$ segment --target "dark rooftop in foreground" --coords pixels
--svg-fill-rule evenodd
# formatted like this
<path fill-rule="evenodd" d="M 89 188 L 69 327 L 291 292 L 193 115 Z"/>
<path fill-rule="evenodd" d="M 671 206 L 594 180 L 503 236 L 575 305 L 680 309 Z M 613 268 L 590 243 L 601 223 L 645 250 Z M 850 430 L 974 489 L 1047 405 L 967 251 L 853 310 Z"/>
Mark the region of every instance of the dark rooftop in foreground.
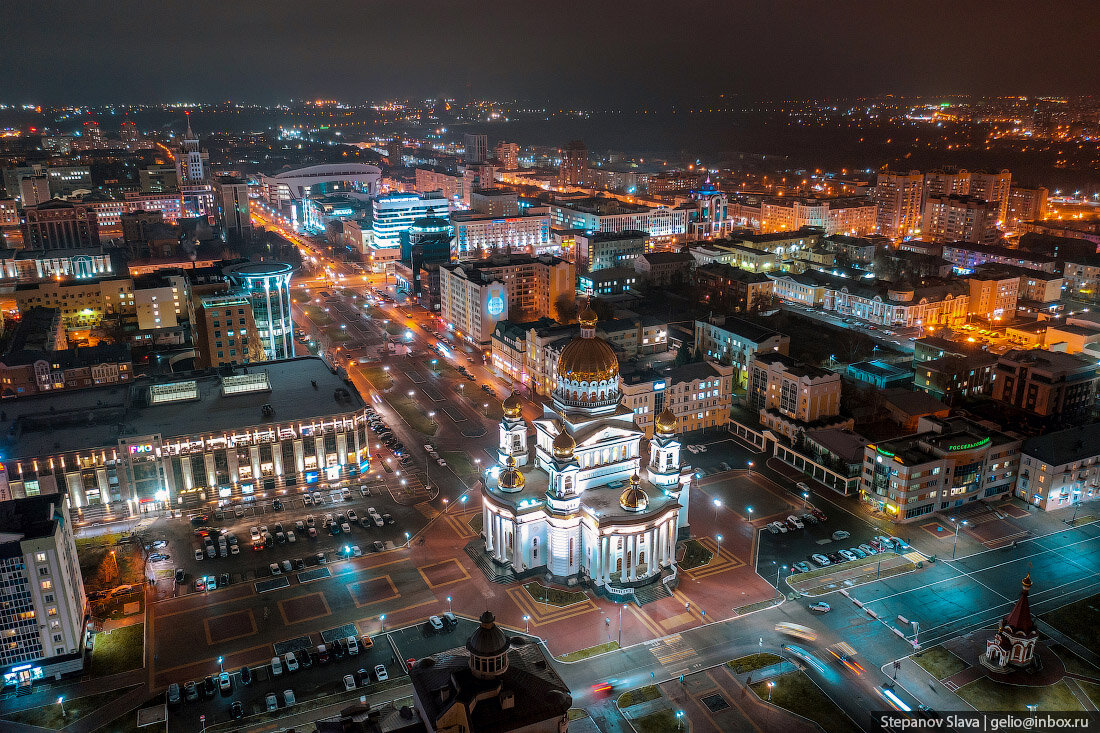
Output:
<path fill-rule="evenodd" d="M 1052 466 L 1057 466 L 1100 455 L 1100 423 L 1094 423 L 1089 425 L 1062 430 L 1031 438 L 1022 445 L 1021 452 Z"/>
<path fill-rule="evenodd" d="M 0 537 L 6 534 L 17 535 L 19 540 L 34 539 L 53 535 L 62 497 L 56 494 L 49 494 L 0 502 Z"/>

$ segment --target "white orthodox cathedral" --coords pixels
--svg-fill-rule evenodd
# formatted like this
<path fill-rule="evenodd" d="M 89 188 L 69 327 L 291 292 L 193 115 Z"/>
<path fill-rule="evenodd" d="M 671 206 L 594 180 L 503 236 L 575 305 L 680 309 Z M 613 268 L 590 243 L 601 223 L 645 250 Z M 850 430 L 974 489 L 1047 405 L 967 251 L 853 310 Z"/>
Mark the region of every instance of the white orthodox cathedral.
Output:
<path fill-rule="evenodd" d="M 528 426 L 521 416 L 522 403 L 514 393 L 504 403 L 504 415 L 499 428 L 499 467 L 488 473 L 483 490 L 483 528 L 486 552 L 497 562 L 509 566 L 519 575 L 536 569 L 568 582 L 586 578 L 609 592 L 658 580 L 663 570 L 674 563 L 676 540 L 687 533 L 690 470 L 681 467 L 681 445 L 675 436 L 676 418 L 667 408 L 656 418 L 646 466 L 641 465 L 643 432 L 634 425 L 632 410 L 620 404 L 619 365 L 612 347 L 595 336 L 596 315 L 588 305 L 580 315 L 581 335 L 566 346 L 559 359 L 552 407 L 546 406 L 542 417 L 534 421 L 535 446 L 528 446 Z"/>

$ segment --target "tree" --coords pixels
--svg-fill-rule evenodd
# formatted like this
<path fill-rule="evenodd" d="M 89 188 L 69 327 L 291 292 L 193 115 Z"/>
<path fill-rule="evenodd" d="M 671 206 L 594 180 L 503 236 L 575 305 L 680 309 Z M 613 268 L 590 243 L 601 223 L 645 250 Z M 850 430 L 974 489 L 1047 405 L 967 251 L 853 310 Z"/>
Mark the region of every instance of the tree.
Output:
<path fill-rule="evenodd" d="M 554 304 L 555 318 L 559 323 L 566 324 L 575 320 L 578 313 L 578 305 L 574 293 L 563 293 L 555 299 Z"/>

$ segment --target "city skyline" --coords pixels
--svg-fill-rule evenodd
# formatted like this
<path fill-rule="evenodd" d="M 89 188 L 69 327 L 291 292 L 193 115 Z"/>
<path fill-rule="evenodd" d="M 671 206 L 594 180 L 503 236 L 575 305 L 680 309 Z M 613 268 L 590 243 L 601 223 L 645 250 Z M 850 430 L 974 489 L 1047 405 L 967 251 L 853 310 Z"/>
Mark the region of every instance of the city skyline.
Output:
<path fill-rule="evenodd" d="M 787 7 L 716 8 L 700 3 L 680 4 L 674 9 L 652 3 L 555 4 L 533 19 L 502 3 L 484 3 L 477 9 L 429 1 L 412 12 L 400 3 L 327 3 L 323 12 L 307 5 L 273 8 L 254 3 L 228 5 L 203 1 L 150 5 L 124 0 L 110 12 L 60 3 L 16 3 L 7 7 L 0 58 L 10 73 L 0 83 L 0 97 L 18 102 L 91 104 L 181 99 L 265 102 L 295 98 L 500 98 L 545 99 L 561 104 L 626 103 L 649 99 L 686 103 L 730 98 L 769 99 L 872 96 L 879 94 L 1082 94 L 1095 90 L 1100 74 L 1087 51 L 1100 41 L 1096 24 L 1069 22 L 1087 9 L 1085 3 L 1065 3 L 1042 15 L 1020 0 L 996 4 L 927 2 L 914 7 L 847 2 L 828 4 L 797 3 Z M 171 30 L 172 43 L 164 43 L 158 27 Z M 540 33 L 524 32 L 531 22 L 540 25 Z"/>

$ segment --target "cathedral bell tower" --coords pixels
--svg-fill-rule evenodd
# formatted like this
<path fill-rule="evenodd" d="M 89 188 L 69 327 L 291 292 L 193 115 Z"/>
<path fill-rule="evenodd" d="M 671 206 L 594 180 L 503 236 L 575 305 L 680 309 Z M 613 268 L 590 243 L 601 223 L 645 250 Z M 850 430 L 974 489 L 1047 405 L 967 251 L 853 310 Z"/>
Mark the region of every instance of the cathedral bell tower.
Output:
<path fill-rule="evenodd" d="M 514 391 L 503 403 L 503 416 L 499 424 L 498 461 L 501 465 L 505 464 L 509 457 L 513 458 L 516 465 L 522 466 L 528 463 L 527 426 L 522 417 L 522 401 Z"/>
<path fill-rule="evenodd" d="M 569 513 L 576 511 L 579 506 L 580 496 L 577 485 L 580 467 L 574 455 L 575 441 L 569 433 L 563 420 L 559 434 L 552 441 L 552 460 L 545 466 L 550 480 L 546 495 L 548 508 L 556 512 Z"/>
<path fill-rule="evenodd" d="M 680 455 L 681 445 L 675 435 L 677 420 L 674 414 L 667 407 L 655 418 L 654 435 L 650 442 L 650 461 L 647 467 L 648 477 L 651 483 L 667 490 L 677 489 L 680 481 Z"/>

